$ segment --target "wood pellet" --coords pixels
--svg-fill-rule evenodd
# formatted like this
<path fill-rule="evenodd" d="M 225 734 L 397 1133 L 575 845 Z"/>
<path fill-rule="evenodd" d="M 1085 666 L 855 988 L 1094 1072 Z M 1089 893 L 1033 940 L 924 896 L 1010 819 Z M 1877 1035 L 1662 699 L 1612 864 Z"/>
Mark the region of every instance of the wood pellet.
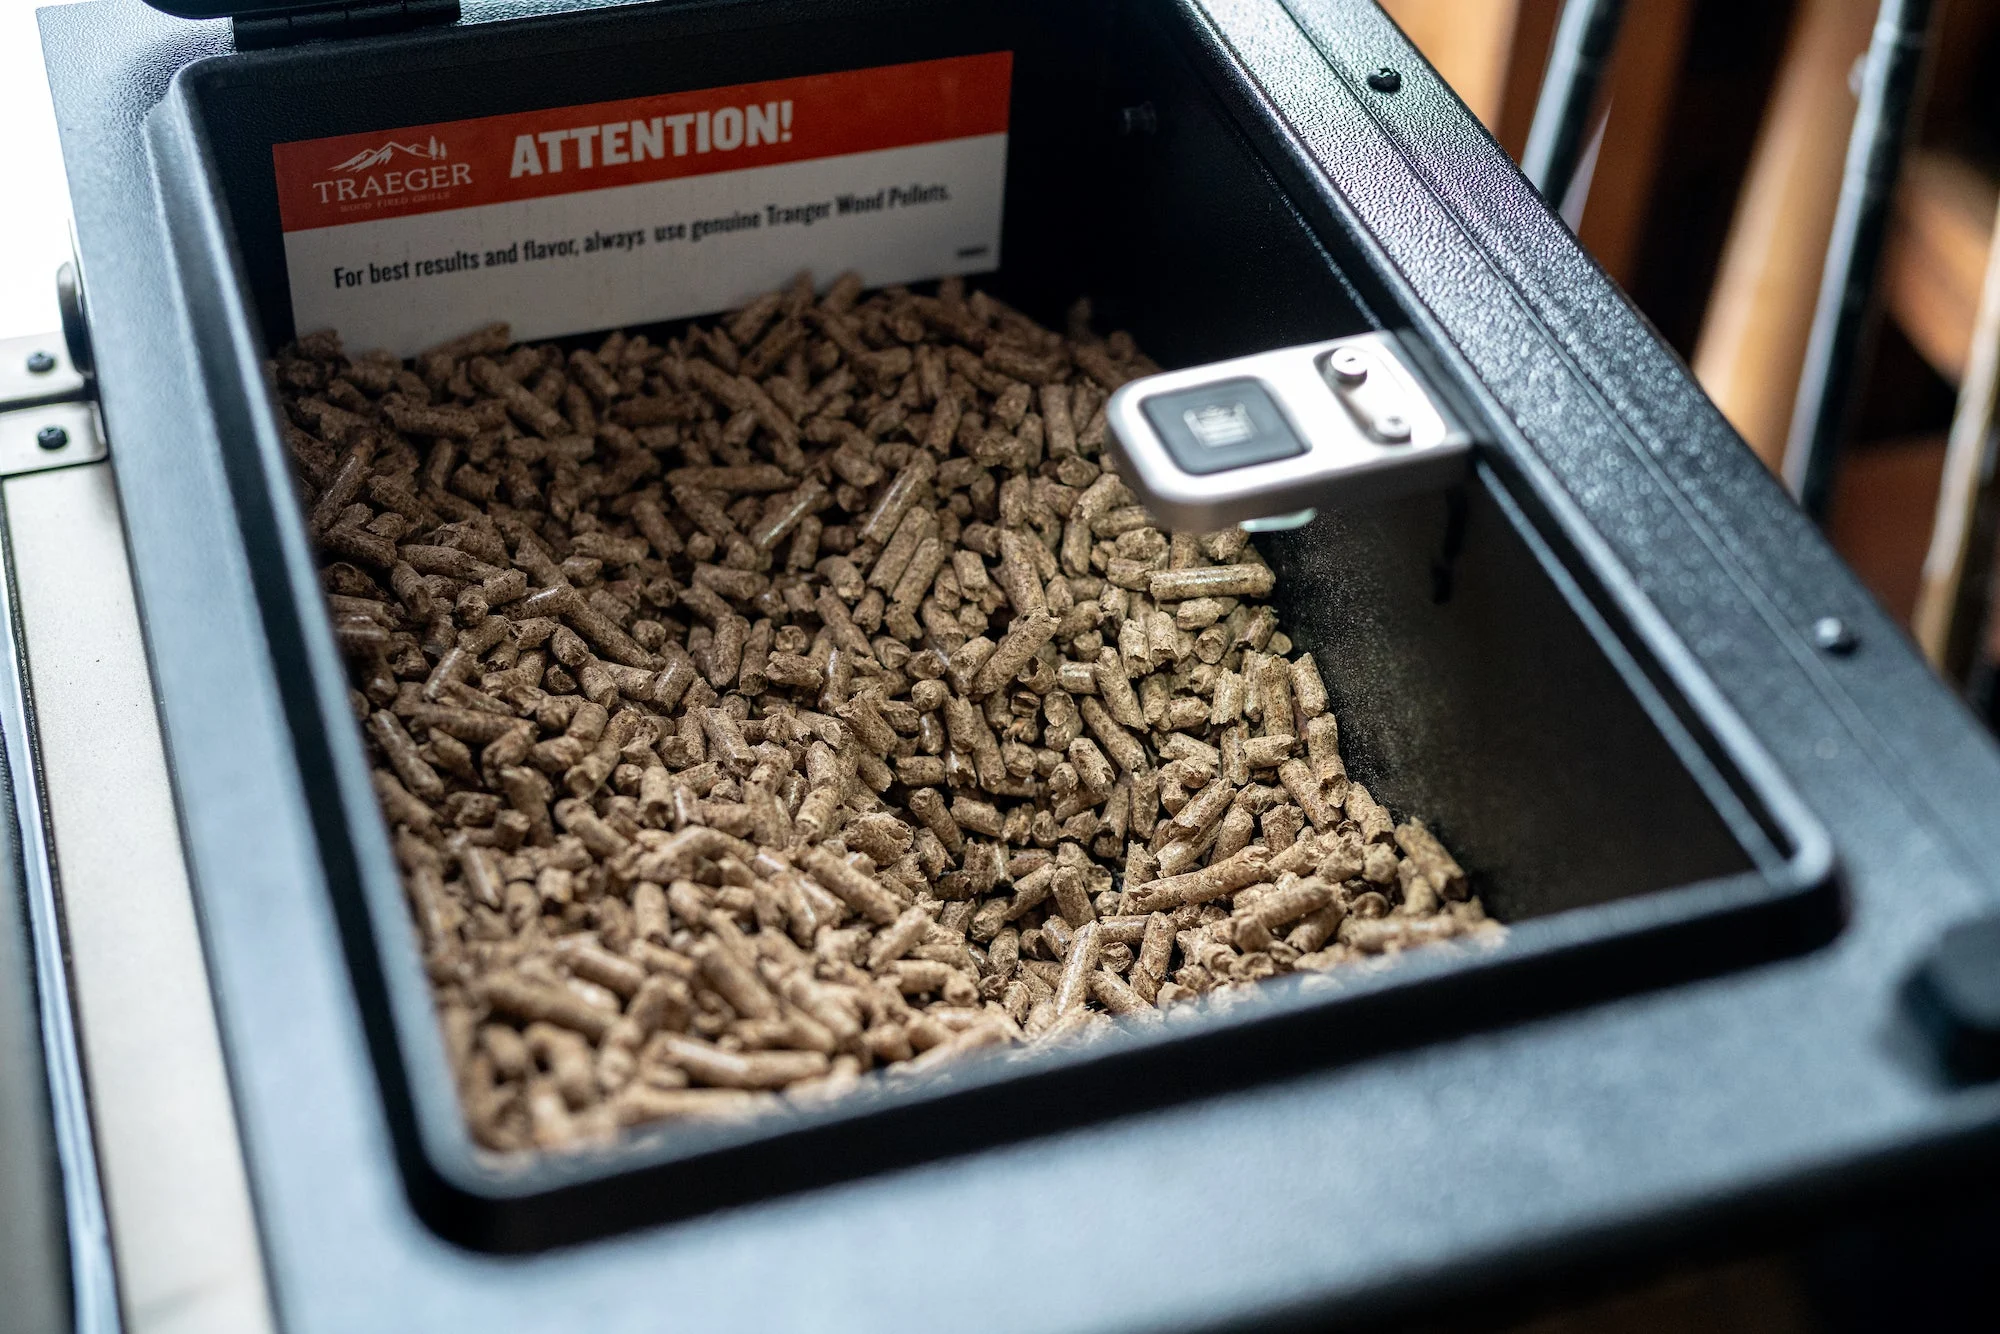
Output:
<path fill-rule="evenodd" d="M 331 332 L 302 337 L 271 365 L 328 603 L 472 1132 L 491 1150 L 561 1149 L 662 1119 L 734 1118 L 837 1096 L 872 1071 L 915 1074 L 968 1052 L 1081 1037 L 1273 976 L 1323 970 L 1446 939 L 1497 935 L 1451 853 L 1414 817 L 1399 821 L 1346 771 L 1324 681 L 1266 604 L 1275 576 L 1242 532 L 1164 533 L 1106 464 L 1104 403 L 1119 383 L 1156 369 L 1123 333 L 1097 337 L 1082 306 L 1060 335 L 949 279 L 932 296 L 896 288 L 866 294 L 850 274 L 818 293 L 806 278 L 662 344 L 621 331 L 589 349 L 515 344 L 494 324 L 405 361 L 344 351 Z"/>

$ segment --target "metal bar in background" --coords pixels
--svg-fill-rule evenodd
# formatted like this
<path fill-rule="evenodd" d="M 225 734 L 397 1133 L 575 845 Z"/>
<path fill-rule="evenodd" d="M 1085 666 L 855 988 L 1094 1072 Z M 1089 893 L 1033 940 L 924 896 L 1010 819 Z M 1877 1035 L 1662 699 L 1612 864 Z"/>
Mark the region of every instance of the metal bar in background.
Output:
<path fill-rule="evenodd" d="M 32 978 L 64 1218 L 69 1280 L 69 1328 L 76 1334 L 116 1334 L 122 1327 L 120 1297 L 73 987 L 72 954 L 50 842 L 41 754 L 36 744 L 12 551 L 13 537 L 0 502 L 0 694 L 0 780 L 9 801 L 32 957 Z M 0 339 L 0 478 L 103 458 L 103 441 L 84 370 L 72 363 L 60 334 Z M 0 1292 L 0 1328 L 30 1328 L 10 1322 L 35 1319 L 35 1312 L 7 1306 Z"/>
<path fill-rule="evenodd" d="M 1563 206 L 1595 125 L 1592 114 L 1603 75 L 1608 66 L 1622 21 L 1626 0 L 1566 0 L 1555 35 L 1521 165 L 1523 172 L 1553 209 Z"/>
<path fill-rule="evenodd" d="M 103 1198 L 97 1220 L 116 1254 L 118 1295 L 126 1334 L 270 1334 L 272 1328 L 256 1227 L 163 746 L 111 466 L 102 461 L 0 479 L 0 512 L 5 522 L 9 607 L 24 658 L 15 669 L 36 759 L 31 780 L 37 824 L 58 883 L 73 1007 Z"/>
<path fill-rule="evenodd" d="M 23 887 L 27 901 L 42 1041 L 65 1208 L 75 1334 L 116 1334 L 121 1328 L 119 1293 L 71 991 L 67 949 L 49 843 L 23 667 L 17 597 L 10 562 L 0 573 L 0 743 L 5 746 L 10 799 L 18 829 Z"/>
<path fill-rule="evenodd" d="M 1976 664 L 1979 633 L 1985 622 L 1994 550 L 1996 508 L 2000 503 L 1995 484 L 1995 433 L 1996 393 L 2000 393 L 2000 244 L 1990 248 L 1964 371 L 1949 435 L 1933 527 L 1912 622 L 1913 635 L 1931 662 L 1949 682 L 1964 686 Z M 1996 213 L 1993 236 L 2000 237 L 2000 213 Z"/>
<path fill-rule="evenodd" d="M 1918 103 L 1934 7 L 1933 0 L 1882 0 L 1870 42 L 1843 172 L 1842 185 L 1783 460 L 1782 479 L 1815 521 L 1825 518 L 1839 445 L 1858 395 L 1857 377 L 1870 336 L 1875 286 L 1898 173 Z"/>

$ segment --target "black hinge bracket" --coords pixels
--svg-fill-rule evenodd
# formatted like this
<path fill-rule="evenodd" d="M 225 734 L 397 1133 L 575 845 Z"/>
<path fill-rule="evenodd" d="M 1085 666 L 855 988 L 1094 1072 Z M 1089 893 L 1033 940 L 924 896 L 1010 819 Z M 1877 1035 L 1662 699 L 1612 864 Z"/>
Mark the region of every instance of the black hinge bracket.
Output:
<path fill-rule="evenodd" d="M 374 35 L 434 25 L 454 24 L 460 16 L 459 0 L 393 0 L 389 3 L 335 5 L 291 11 L 266 17 L 238 16 L 231 21 L 238 50 L 278 47 L 312 40 Z"/>

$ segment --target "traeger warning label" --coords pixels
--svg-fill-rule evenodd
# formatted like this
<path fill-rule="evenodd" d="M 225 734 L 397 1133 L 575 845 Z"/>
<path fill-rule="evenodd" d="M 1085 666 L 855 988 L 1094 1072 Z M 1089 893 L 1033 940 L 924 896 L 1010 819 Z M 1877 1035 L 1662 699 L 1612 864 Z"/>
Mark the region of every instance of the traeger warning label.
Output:
<path fill-rule="evenodd" d="M 1011 57 L 1003 52 L 281 144 L 273 150 L 296 329 L 338 328 L 348 347 L 408 354 L 492 320 L 505 318 L 523 340 L 684 317 L 730 308 L 808 268 L 823 282 L 852 268 L 871 286 L 987 271 L 998 265 Z"/>

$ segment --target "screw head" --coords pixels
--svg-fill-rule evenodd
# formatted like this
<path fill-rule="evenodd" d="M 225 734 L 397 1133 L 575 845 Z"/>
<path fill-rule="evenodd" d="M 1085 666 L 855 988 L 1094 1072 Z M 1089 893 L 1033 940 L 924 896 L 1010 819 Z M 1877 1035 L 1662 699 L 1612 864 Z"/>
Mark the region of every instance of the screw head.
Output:
<path fill-rule="evenodd" d="M 46 374 L 53 371 L 58 363 L 54 356 L 43 350 L 37 350 L 30 353 L 26 360 L 26 369 L 33 374 Z"/>
<path fill-rule="evenodd" d="M 1821 618 L 1814 623 L 1812 631 L 1814 642 L 1821 650 L 1836 656 L 1844 656 L 1853 652 L 1858 645 L 1858 639 L 1850 627 L 1841 618 L 1829 616 Z"/>
<path fill-rule="evenodd" d="M 1398 91 L 1402 85 L 1402 79 L 1400 73 L 1392 67 L 1384 66 L 1367 75 L 1367 81 L 1370 87 L 1379 93 L 1392 94 Z"/>
<path fill-rule="evenodd" d="M 1329 357 L 1327 365 L 1342 385 L 1358 385 L 1367 379 L 1369 369 L 1367 361 L 1359 352 L 1351 348 L 1344 348 L 1336 351 Z"/>
<path fill-rule="evenodd" d="M 69 435 L 64 427 L 52 425 L 43 427 L 37 432 L 36 441 L 39 447 L 45 450 L 54 451 L 65 447 L 69 442 Z"/>
<path fill-rule="evenodd" d="M 1382 416 L 1376 423 L 1379 436 L 1384 442 L 1393 444 L 1408 442 L 1412 433 L 1408 422 L 1402 415 L 1392 413 Z"/>
<path fill-rule="evenodd" d="M 1123 136 L 1143 136 L 1155 133 L 1158 125 L 1157 113 L 1151 101 L 1120 109 L 1118 120 L 1118 133 Z"/>

